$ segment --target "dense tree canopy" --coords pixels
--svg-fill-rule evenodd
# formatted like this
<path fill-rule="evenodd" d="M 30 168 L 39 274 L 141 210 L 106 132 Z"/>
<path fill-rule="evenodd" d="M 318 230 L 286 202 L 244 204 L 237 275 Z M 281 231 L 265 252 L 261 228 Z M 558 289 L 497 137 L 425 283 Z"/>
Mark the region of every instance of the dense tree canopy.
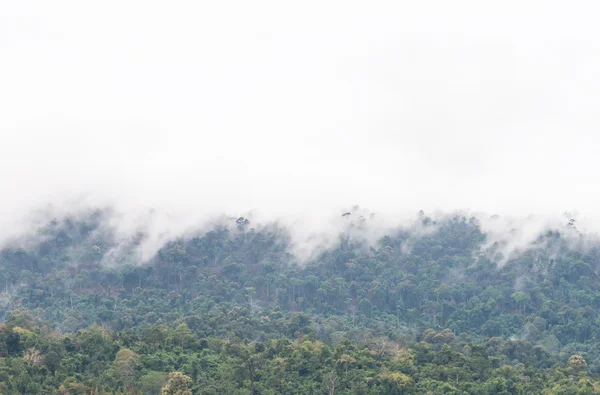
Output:
<path fill-rule="evenodd" d="M 144 235 L 125 242 L 116 239 L 100 210 L 82 218 L 66 218 L 52 221 L 26 240 L 10 244 L 0 251 L 0 370 L 0 393 L 13 394 L 400 394 L 585 394 L 600 393 L 600 320 L 597 313 L 600 306 L 600 244 L 578 242 L 564 236 L 564 230 L 549 230 L 521 251 L 503 257 L 501 243 L 491 243 L 476 219 L 457 216 L 435 221 L 422 214 L 416 227 L 397 229 L 371 245 L 351 232 L 341 232 L 336 246 L 320 252 L 307 261 L 296 260 L 288 230 L 274 225 L 256 228 L 245 218 L 167 243 L 147 262 L 140 262 L 135 252 Z M 352 214 L 343 217 L 351 222 Z"/>

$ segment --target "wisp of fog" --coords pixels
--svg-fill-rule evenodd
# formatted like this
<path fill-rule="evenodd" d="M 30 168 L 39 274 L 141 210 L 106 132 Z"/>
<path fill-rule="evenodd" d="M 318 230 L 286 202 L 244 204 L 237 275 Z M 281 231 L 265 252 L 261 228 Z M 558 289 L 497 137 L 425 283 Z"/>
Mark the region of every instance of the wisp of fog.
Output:
<path fill-rule="evenodd" d="M 504 239 L 505 252 L 524 247 L 544 229 L 569 220 L 562 213 L 575 211 L 580 231 L 596 232 L 600 213 L 595 203 L 599 189 L 593 178 L 600 163 L 596 151 L 600 121 L 596 106 L 600 98 L 598 4 L 587 0 L 585 10 L 567 2 L 506 2 L 492 6 L 469 2 L 333 2 L 179 2 L 32 2 L 4 1 L 0 8 L 0 242 L 10 240 L 52 217 L 102 207 L 115 209 L 114 224 L 124 239 L 143 228 L 149 237 L 143 255 L 148 258 L 165 241 L 206 225 L 223 215 L 235 217 L 253 212 L 258 223 L 282 221 L 290 226 L 301 256 L 319 245 L 329 245 L 345 224 L 341 215 L 356 203 L 378 215 L 369 225 L 372 239 L 401 224 L 411 227 L 417 211 L 487 213 L 478 217 L 491 242 Z M 497 213 L 503 220 L 489 220 Z"/>

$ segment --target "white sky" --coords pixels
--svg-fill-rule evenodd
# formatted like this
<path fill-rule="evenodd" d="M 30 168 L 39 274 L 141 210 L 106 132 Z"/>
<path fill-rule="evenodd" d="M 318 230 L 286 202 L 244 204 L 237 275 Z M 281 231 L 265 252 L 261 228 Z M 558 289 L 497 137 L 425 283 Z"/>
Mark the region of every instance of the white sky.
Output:
<path fill-rule="evenodd" d="M 0 217 L 5 218 L 47 201 L 59 203 L 72 196 L 87 195 L 99 201 L 109 199 L 127 205 L 173 209 L 201 213 L 255 209 L 277 213 L 296 212 L 356 204 L 385 212 L 425 209 L 463 209 L 520 215 L 573 210 L 598 218 L 600 119 L 600 3 L 596 1 L 404 1 L 374 2 L 330 1 L 274 2 L 180 1 L 4 1 L 0 5 Z"/>

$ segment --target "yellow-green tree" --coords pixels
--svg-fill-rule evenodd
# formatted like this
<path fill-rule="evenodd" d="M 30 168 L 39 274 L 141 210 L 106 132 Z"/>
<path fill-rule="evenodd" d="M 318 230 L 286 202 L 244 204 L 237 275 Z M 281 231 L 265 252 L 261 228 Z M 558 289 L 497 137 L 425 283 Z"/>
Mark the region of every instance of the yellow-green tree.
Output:
<path fill-rule="evenodd" d="M 138 364 L 139 364 L 139 355 L 127 348 L 121 348 L 117 353 L 113 365 L 116 374 L 123 382 L 128 391 L 132 391 L 136 376 Z"/>
<path fill-rule="evenodd" d="M 169 374 L 169 378 L 166 385 L 161 389 L 161 395 L 192 395 L 190 387 L 192 380 L 190 377 L 185 375 L 180 372 L 173 372 Z"/>

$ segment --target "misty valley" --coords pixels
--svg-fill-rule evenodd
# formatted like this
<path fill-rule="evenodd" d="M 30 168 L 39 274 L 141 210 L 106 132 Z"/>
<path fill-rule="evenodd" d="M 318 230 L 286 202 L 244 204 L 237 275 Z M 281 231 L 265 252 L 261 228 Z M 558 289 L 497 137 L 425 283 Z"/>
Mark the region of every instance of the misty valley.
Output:
<path fill-rule="evenodd" d="M 334 243 L 299 261 L 290 229 L 278 224 L 256 225 L 246 218 L 228 219 L 206 230 L 186 233 L 162 245 L 150 259 L 141 260 L 138 249 L 147 236 L 143 231 L 120 241 L 107 211 L 91 210 L 84 215 L 58 217 L 5 245 L 0 254 L 0 394 L 587 394 L 600 393 L 600 280 L 600 242 L 577 231 L 573 219 L 554 229 L 547 229 L 519 249 L 507 250 L 502 238 L 492 242 L 477 218 L 451 214 L 434 220 L 421 212 L 411 226 L 399 226 L 370 243 L 365 218 L 345 212 Z"/>

